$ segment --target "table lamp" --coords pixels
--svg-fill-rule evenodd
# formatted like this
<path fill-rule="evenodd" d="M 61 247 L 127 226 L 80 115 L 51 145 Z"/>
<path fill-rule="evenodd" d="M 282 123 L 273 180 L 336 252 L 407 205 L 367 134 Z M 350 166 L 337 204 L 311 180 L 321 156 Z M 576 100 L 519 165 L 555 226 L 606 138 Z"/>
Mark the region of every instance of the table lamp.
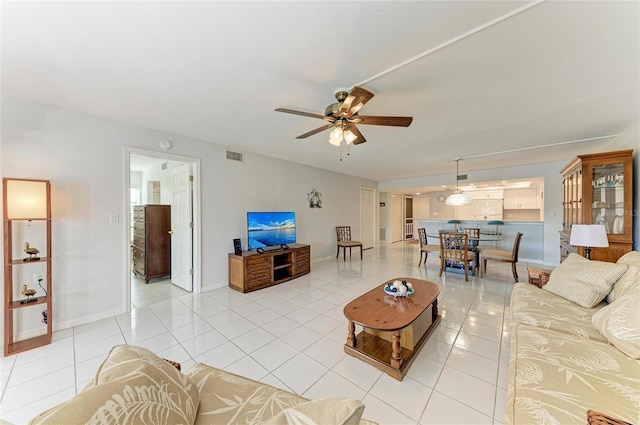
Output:
<path fill-rule="evenodd" d="M 601 224 L 574 224 L 571 229 L 570 244 L 574 246 L 580 246 L 584 247 L 585 253 L 585 258 L 591 260 L 591 247 L 609 247 L 605 226 Z"/>

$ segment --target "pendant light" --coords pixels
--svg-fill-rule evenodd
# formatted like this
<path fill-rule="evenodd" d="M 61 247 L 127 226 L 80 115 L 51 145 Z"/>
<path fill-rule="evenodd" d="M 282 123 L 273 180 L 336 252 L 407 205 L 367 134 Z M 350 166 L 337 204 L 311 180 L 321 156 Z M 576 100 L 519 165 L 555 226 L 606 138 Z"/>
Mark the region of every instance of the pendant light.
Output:
<path fill-rule="evenodd" d="M 471 198 L 466 194 L 459 190 L 458 184 L 459 172 L 459 162 L 462 158 L 455 158 L 456 164 L 456 189 L 452 194 L 448 196 L 445 202 L 445 205 L 450 206 L 459 206 L 470 205 L 472 202 Z"/>

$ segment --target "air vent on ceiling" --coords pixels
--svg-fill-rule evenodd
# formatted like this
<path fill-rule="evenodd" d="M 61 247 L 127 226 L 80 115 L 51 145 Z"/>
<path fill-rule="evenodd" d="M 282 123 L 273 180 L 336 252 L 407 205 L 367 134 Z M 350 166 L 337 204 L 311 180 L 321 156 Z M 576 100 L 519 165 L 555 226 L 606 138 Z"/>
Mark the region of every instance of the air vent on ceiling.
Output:
<path fill-rule="evenodd" d="M 226 150 L 226 159 L 229 160 L 241 162 L 244 162 L 244 154 L 240 152 L 236 152 L 228 150 Z"/>

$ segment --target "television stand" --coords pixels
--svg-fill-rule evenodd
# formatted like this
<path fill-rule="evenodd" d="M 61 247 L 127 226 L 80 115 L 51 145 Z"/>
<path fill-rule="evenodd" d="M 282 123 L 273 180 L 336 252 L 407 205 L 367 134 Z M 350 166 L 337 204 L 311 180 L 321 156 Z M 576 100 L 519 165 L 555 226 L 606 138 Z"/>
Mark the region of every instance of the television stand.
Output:
<path fill-rule="evenodd" d="M 268 250 L 260 248 L 261 252 L 246 251 L 239 255 L 228 253 L 229 273 L 229 287 L 244 293 L 272 286 L 301 276 L 310 272 L 310 246 L 302 244 L 292 244 L 286 248 L 279 248 Z"/>

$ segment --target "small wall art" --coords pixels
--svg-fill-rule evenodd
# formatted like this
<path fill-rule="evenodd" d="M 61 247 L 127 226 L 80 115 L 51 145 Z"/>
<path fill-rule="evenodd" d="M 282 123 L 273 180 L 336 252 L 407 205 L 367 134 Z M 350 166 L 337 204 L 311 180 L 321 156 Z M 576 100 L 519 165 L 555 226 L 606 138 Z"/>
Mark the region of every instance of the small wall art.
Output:
<path fill-rule="evenodd" d="M 308 199 L 310 208 L 322 208 L 322 194 L 319 192 L 314 188 L 311 192 L 307 194 Z"/>

